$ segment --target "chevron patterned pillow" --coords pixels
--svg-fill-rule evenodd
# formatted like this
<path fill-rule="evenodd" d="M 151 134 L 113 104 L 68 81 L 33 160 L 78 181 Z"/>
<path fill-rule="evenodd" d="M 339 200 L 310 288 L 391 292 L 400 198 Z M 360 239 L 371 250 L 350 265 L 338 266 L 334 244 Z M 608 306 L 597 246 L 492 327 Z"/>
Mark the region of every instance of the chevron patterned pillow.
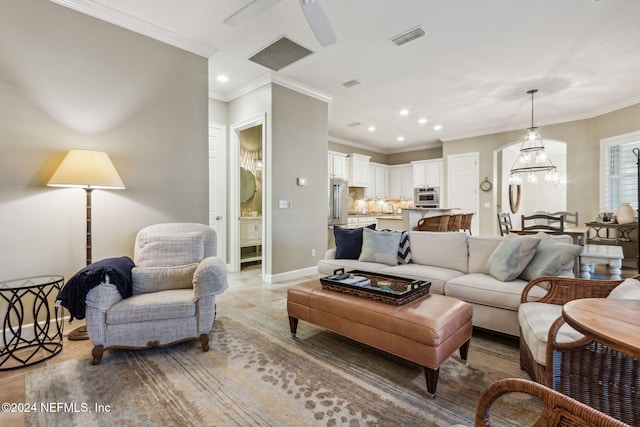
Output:
<path fill-rule="evenodd" d="M 412 263 L 412 259 L 410 250 L 409 237 L 409 231 L 402 231 L 401 237 L 398 250 L 398 264 L 405 264 Z"/>

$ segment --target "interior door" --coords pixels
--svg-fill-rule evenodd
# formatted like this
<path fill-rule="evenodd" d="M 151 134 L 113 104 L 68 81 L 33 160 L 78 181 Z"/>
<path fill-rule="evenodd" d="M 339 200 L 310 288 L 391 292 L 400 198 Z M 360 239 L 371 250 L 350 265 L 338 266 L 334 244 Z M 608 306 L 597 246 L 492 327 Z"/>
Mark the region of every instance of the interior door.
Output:
<path fill-rule="evenodd" d="M 209 225 L 217 232 L 217 256 L 227 263 L 227 207 L 226 192 L 227 184 L 226 139 L 226 126 L 212 123 L 209 126 Z"/>
<path fill-rule="evenodd" d="M 458 208 L 466 212 L 474 212 L 471 230 L 474 235 L 479 235 L 479 195 L 478 191 L 479 185 L 479 168 L 478 164 L 479 156 L 479 152 L 456 155 L 451 155 L 447 157 L 447 202 L 445 207 Z"/>

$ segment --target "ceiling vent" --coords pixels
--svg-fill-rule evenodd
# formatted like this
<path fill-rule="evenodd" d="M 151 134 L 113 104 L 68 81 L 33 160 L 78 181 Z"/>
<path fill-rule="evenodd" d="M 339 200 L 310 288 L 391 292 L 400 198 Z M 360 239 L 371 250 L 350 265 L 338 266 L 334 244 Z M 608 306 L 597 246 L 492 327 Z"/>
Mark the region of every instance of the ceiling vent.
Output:
<path fill-rule="evenodd" d="M 346 125 L 348 127 L 356 127 L 361 125 L 361 122 L 353 122 Z"/>
<path fill-rule="evenodd" d="M 418 27 L 408 31 L 391 39 L 393 43 L 399 46 L 407 43 L 424 36 L 426 32 L 422 28 Z"/>
<path fill-rule="evenodd" d="M 352 87 L 360 84 L 360 82 L 358 80 L 354 79 L 343 83 L 342 84 L 343 86 L 347 88 L 351 88 Z"/>
<path fill-rule="evenodd" d="M 301 46 L 285 37 L 283 37 L 252 56 L 248 59 L 273 70 L 277 71 L 307 56 L 313 52 Z"/>

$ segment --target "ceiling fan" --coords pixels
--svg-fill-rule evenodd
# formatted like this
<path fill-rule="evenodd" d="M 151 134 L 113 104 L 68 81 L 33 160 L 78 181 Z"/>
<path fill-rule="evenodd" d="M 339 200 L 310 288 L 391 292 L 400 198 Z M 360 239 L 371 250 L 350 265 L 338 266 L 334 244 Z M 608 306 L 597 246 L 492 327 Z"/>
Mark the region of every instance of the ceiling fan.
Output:
<path fill-rule="evenodd" d="M 337 39 L 330 22 L 321 5 L 319 0 L 299 0 L 303 12 L 308 22 L 310 27 L 320 44 L 325 47 L 335 43 Z M 234 27 L 244 24 L 281 1 L 282 0 L 252 0 L 246 5 L 228 17 L 223 22 L 228 25 Z"/>

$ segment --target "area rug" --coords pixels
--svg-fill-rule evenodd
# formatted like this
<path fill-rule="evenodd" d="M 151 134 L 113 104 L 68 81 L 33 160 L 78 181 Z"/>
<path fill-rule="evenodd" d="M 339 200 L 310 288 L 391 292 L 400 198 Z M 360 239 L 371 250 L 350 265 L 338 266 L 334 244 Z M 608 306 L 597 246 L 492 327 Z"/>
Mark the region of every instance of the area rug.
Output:
<path fill-rule="evenodd" d="M 26 402 L 55 402 L 56 410 L 28 413 L 27 424 L 33 426 L 141 426 L 413 426 L 450 426 L 458 424 L 472 426 L 477 403 L 483 390 L 491 383 L 501 378 L 526 376 L 519 368 L 517 344 L 514 340 L 473 332 L 468 364 L 463 364 L 456 353 L 441 368 L 436 398 L 427 397 L 423 368 L 305 322 L 300 322 L 297 338 L 291 338 L 283 300 L 272 307 L 257 307 L 230 313 L 219 313 L 211 333 L 210 352 L 202 353 L 197 342 L 185 343 L 168 348 L 139 351 L 107 351 L 100 365 L 92 367 L 88 358 L 66 361 L 31 372 L 25 378 Z M 500 403 L 493 421 L 505 425 L 530 425 L 539 407 L 538 402 L 524 395 L 516 395 Z"/>

